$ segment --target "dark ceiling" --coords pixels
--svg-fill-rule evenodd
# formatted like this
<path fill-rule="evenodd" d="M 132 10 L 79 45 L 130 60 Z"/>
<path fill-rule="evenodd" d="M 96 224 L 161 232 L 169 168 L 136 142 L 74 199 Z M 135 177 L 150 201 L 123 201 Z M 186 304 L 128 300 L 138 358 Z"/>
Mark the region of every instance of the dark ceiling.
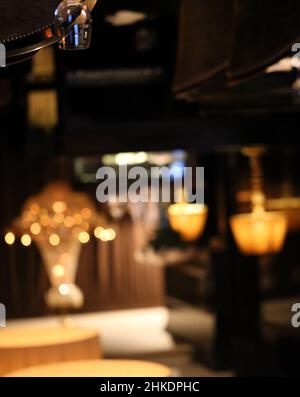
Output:
<path fill-rule="evenodd" d="M 297 78 L 296 71 L 263 74 L 238 86 L 228 87 L 222 75 L 203 88 L 195 87 L 176 96 L 173 90 L 181 29 L 178 0 L 103 0 L 98 2 L 93 14 L 94 23 L 92 45 L 87 52 L 66 52 L 56 51 L 56 75 L 54 81 L 41 86 L 28 81 L 27 74 L 31 67 L 30 62 L 0 70 L 0 94 L 2 142 L 9 143 L 10 151 L 52 155 L 58 153 L 73 155 L 97 154 L 101 152 L 146 149 L 196 148 L 200 150 L 208 150 L 241 145 L 247 143 L 269 143 L 281 145 L 283 139 L 282 131 L 289 133 L 298 117 L 298 92 L 291 87 Z M 34 130 L 27 122 L 27 93 L 33 90 L 52 89 L 58 92 L 59 126 L 50 134 Z M 118 11 L 128 9 L 146 13 L 146 19 L 127 26 L 113 26 L 105 21 L 106 17 Z M 192 42 L 205 44 L 196 36 Z M 290 142 L 297 140 L 291 131 Z M 194 53 L 189 54 L 192 62 Z"/>

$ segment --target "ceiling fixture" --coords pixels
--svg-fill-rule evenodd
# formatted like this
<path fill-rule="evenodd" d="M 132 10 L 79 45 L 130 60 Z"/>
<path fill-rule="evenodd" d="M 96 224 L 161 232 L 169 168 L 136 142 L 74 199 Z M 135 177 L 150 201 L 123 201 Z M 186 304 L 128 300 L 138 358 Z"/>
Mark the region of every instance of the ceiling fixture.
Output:
<path fill-rule="evenodd" d="M 182 192 L 182 201 L 178 203 L 172 204 L 168 209 L 168 217 L 171 228 L 175 231 L 179 233 L 182 239 L 187 242 L 191 242 L 197 240 L 202 234 L 204 230 L 206 223 L 208 212 L 208 207 L 204 204 L 199 204 L 187 203 L 185 199 L 186 195 Z"/>
<path fill-rule="evenodd" d="M 262 170 L 260 160 L 265 151 L 263 147 L 252 147 L 243 149 L 243 154 L 249 158 L 251 170 L 251 179 L 252 191 L 251 196 L 252 212 L 250 213 L 233 215 L 230 220 L 231 228 L 236 242 L 241 252 L 246 255 L 262 255 L 278 253 L 282 249 L 286 236 L 288 223 L 285 213 L 277 211 L 271 212 L 266 211 L 265 207 L 266 201 L 266 197 L 263 191 Z"/>
<path fill-rule="evenodd" d="M 91 15 L 86 1 L 80 0 L 63 0 L 56 9 L 55 14 L 55 19 L 56 33 L 59 38 L 59 48 L 63 50 L 86 49 L 90 47 L 92 23 Z"/>
<path fill-rule="evenodd" d="M 97 0 L 54 0 L 39 0 L 39 6 L 35 5 L 36 1 L 32 1 L 31 8 L 29 0 L 25 4 L 24 0 L 14 0 L 12 3 L 5 0 L 0 0 L 0 5 L 1 9 L 5 10 L 0 28 L 0 42 L 5 46 L 6 54 L 6 64 L 9 65 L 25 60 L 29 58 L 42 48 L 58 43 L 61 49 L 84 49 L 89 47 L 91 36 L 91 29 L 92 23 L 90 13 L 96 4 Z"/>

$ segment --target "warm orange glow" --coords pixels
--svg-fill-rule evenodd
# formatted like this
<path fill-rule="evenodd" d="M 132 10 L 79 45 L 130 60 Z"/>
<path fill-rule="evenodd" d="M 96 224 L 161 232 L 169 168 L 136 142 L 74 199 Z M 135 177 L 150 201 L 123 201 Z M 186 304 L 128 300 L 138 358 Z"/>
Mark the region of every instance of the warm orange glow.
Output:
<path fill-rule="evenodd" d="M 207 218 L 208 211 L 207 206 L 199 204 L 191 204 L 183 202 L 171 205 L 168 209 L 168 216 L 170 224 L 173 230 L 174 230 L 180 234 L 183 240 L 188 241 L 193 241 L 200 237 L 201 234 L 203 233 Z"/>
<path fill-rule="evenodd" d="M 65 253 L 61 255 L 60 260 L 63 265 L 66 265 L 70 263 L 72 259 L 71 255 L 69 253 Z"/>
<path fill-rule="evenodd" d="M 59 285 L 58 289 L 60 294 L 66 296 L 64 295 L 68 295 L 70 293 L 70 289 L 68 285 L 66 284 L 62 284 L 60 285 Z"/>
<path fill-rule="evenodd" d="M 21 238 L 21 243 L 25 246 L 27 247 L 28 245 L 29 247 L 32 241 L 30 235 L 26 234 L 24 234 Z"/>
<path fill-rule="evenodd" d="M 95 227 L 94 233 L 95 237 L 99 239 L 101 238 L 101 234 L 104 229 L 103 227 L 97 227 L 96 229 Z"/>
<path fill-rule="evenodd" d="M 54 363 L 45 365 L 35 366 L 15 371 L 7 375 L 10 377 L 64 377 L 72 377 L 77 378 L 89 376 L 95 378 L 103 377 L 107 378 L 116 377 L 125 377 L 163 378 L 172 376 L 172 369 L 164 365 L 147 361 L 129 360 L 111 360 L 104 359 L 100 360 L 72 361 Z"/>
<path fill-rule="evenodd" d="M 30 228 L 31 233 L 35 235 L 38 235 L 41 231 L 41 225 L 38 223 L 33 223 Z"/>
<path fill-rule="evenodd" d="M 66 211 L 67 207 L 66 203 L 62 201 L 58 201 L 54 203 L 52 207 L 54 212 L 59 213 L 61 213 Z"/>
<path fill-rule="evenodd" d="M 50 219 L 48 215 L 43 215 L 40 220 L 40 221 L 42 225 L 42 226 L 47 227 L 50 223 Z"/>
<path fill-rule="evenodd" d="M 56 277 L 60 278 L 64 276 L 65 274 L 65 270 L 63 266 L 58 264 L 54 266 L 52 270 L 52 274 Z"/>
<path fill-rule="evenodd" d="M 60 239 L 59 235 L 55 234 L 52 234 L 49 238 L 49 243 L 53 246 L 58 246 L 60 243 Z"/>
<path fill-rule="evenodd" d="M 92 211 L 88 208 L 84 208 L 83 210 L 82 208 L 81 215 L 83 219 L 89 219 L 91 217 L 92 213 Z"/>
<path fill-rule="evenodd" d="M 73 217 L 72 216 L 68 216 L 64 219 L 64 223 L 65 227 L 69 228 L 73 227 L 75 222 L 74 221 Z"/>
<path fill-rule="evenodd" d="M 116 232 L 112 229 L 104 229 L 100 227 L 99 227 L 95 229 L 94 233 L 97 238 L 104 242 L 113 241 L 116 237 Z"/>
<path fill-rule="evenodd" d="M 30 207 L 30 211 L 34 213 L 35 214 L 37 214 L 40 210 L 40 208 L 38 204 L 36 203 L 32 204 Z"/>
<path fill-rule="evenodd" d="M 83 231 L 89 231 L 90 225 L 89 223 L 85 221 L 86 222 L 82 222 L 81 226 L 80 226 Z"/>
<path fill-rule="evenodd" d="M 83 303 L 83 292 L 75 285 L 75 280 L 81 248 L 81 244 L 87 244 L 90 240 L 90 231 L 103 222 L 105 225 L 105 216 L 100 215 L 94 206 L 93 201 L 84 193 L 73 191 L 67 183 L 59 181 L 49 184 L 38 194 L 29 198 L 24 204 L 20 216 L 14 220 L 12 227 L 21 238 L 21 243 L 25 246 L 29 246 L 33 241 L 40 250 L 51 285 L 45 296 L 46 301 L 50 308 L 79 308 Z M 4 236 L 6 243 L 12 245 L 16 238 L 11 232 Z M 58 288 L 60 284 L 62 292 L 70 290 L 62 301 Z"/>
<path fill-rule="evenodd" d="M 10 232 L 8 232 L 5 236 L 5 242 L 9 245 L 13 245 L 15 241 L 15 237 L 14 233 Z"/>
<path fill-rule="evenodd" d="M 255 212 L 247 214 L 240 214 L 232 216 L 230 222 L 233 234 L 237 244 L 241 252 L 246 255 L 261 255 L 277 253 L 281 250 L 285 240 L 287 229 L 287 218 L 283 213 L 277 212 L 267 212 L 263 211 L 261 212 Z"/>
<path fill-rule="evenodd" d="M 34 213 L 30 211 L 25 211 L 23 215 L 23 219 L 27 222 L 31 222 L 35 221 L 36 217 L 35 213 Z"/>
<path fill-rule="evenodd" d="M 90 239 L 89 233 L 88 233 L 84 231 L 80 233 L 78 237 L 79 241 L 83 244 L 88 243 Z"/>
<path fill-rule="evenodd" d="M 56 213 L 54 216 L 54 221 L 59 224 L 64 222 L 64 214 L 62 213 Z"/>
<path fill-rule="evenodd" d="M 81 215 L 79 213 L 75 213 L 77 214 L 74 214 L 74 222 L 76 225 L 80 225 L 81 224 L 83 220 Z"/>
<path fill-rule="evenodd" d="M 82 231 L 80 227 L 76 226 L 78 227 L 74 227 L 72 230 L 72 235 L 76 238 L 78 238 L 78 236 L 81 232 Z"/>

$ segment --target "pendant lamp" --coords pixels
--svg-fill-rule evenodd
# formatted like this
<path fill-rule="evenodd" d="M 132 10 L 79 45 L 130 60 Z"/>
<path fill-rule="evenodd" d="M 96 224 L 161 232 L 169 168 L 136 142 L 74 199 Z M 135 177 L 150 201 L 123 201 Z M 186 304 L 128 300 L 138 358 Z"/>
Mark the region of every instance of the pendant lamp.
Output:
<path fill-rule="evenodd" d="M 184 241 L 191 242 L 197 240 L 202 234 L 204 230 L 206 224 L 208 212 L 208 207 L 204 204 L 199 204 L 187 203 L 185 199 L 186 196 L 184 192 L 181 193 L 182 200 L 181 202 L 173 204 L 168 208 L 168 217 L 171 228 L 175 231 L 179 233 L 181 237 Z"/>
<path fill-rule="evenodd" d="M 264 152 L 264 148 L 258 147 L 244 148 L 243 153 L 250 159 L 252 193 L 251 197 L 252 211 L 249 213 L 233 215 L 230 220 L 230 224 L 234 238 L 238 247 L 242 254 L 249 255 L 261 255 L 274 254 L 280 252 L 284 243 L 287 231 L 287 219 L 285 213 L 277 211 L 271 212 L 265 210 L 266 197 L 263 191 L 262 184 L 262 171 L 260 159 Z"/>

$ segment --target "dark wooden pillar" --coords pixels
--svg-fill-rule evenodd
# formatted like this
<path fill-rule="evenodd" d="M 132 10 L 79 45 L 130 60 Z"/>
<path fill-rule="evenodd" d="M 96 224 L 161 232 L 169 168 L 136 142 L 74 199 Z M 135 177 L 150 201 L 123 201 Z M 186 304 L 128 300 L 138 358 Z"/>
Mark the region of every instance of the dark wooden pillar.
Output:
<path fill-rule="evenodd" d="M 259 319 L 260 304 L 259 293 L 259 270 L 258 257 L 247 257 L 240 254 L 233 240 L 229 225 L 230 216 L 235 212 L 236 175 L 239 166 L 237 155 L 233 154 L 218 155 L 217 169 L 218 174 L 215 178 L 218 182 L 216 186 L 216 194 L 218 198 L 216 203 L 218 230 L 217 235 L 212 241 L 212 257 L 215 277 L 216 313 L 215 354 L 215 361 L 219 367 L 237 369 L 243 362 L 247 361 L 247 357 L 252 351 L 254 355 L 260 338 Z"/>

